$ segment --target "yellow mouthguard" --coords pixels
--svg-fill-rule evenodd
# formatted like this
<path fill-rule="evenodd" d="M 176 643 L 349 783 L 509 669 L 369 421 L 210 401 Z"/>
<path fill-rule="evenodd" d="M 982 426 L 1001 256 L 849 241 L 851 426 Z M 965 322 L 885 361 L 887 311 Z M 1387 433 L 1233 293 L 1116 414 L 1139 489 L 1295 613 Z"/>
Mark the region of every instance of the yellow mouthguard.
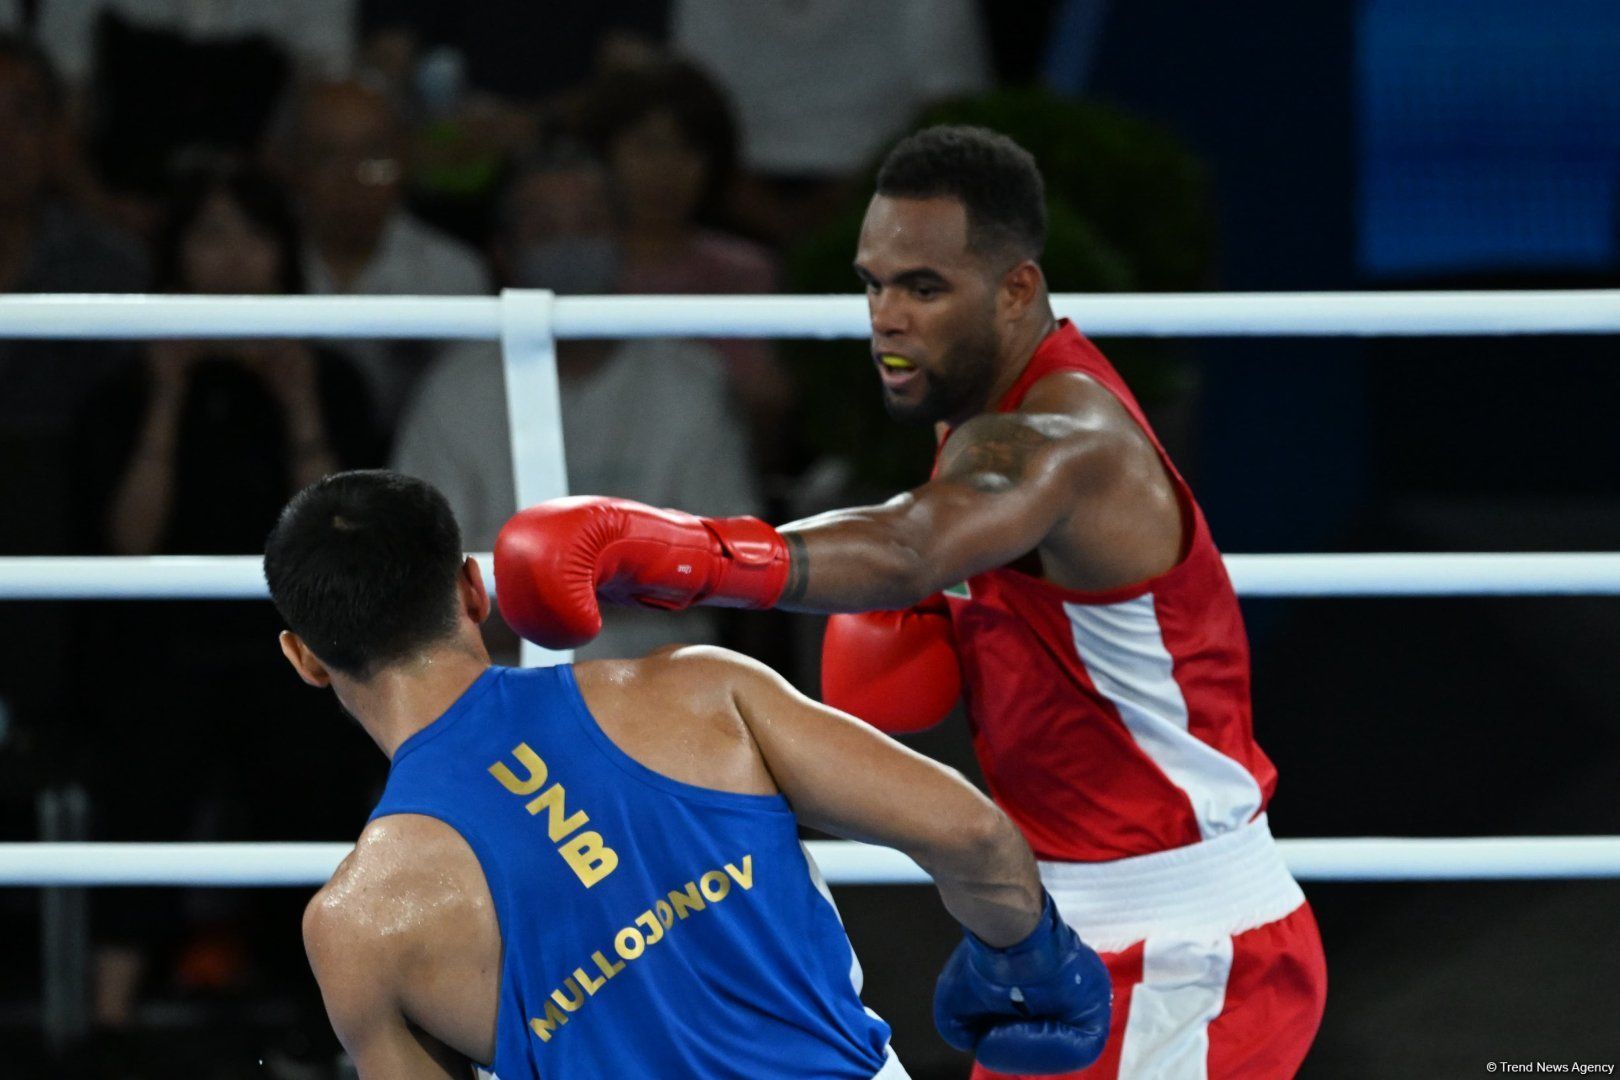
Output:
<path fill-rule="evenodd" d="M 891 354 L 885 354 L 880 357 L 880 362 L 887 368 L 894 370 L 907 370 L 915 368 L 915 364 L 903 357 Z"/>

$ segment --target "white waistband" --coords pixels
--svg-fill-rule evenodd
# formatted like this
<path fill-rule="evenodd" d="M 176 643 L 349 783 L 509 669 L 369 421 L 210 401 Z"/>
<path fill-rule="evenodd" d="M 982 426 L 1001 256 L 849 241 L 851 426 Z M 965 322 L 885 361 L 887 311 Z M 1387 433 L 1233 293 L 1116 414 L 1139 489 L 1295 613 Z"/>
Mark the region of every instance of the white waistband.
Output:
<path fill-rule="evenodd" d="M 1282 918 L 1304 903 L 1304 895 L 1287 870 L 1263 815 L 1231 833 L 1176 849 L 1101 863 L 1040 862 L 1040 875 L 1064 917 L 1095 950 L 1106 952 L 1118 951 L 1153 934 L 1167 931 L 1234 935 Z"/>

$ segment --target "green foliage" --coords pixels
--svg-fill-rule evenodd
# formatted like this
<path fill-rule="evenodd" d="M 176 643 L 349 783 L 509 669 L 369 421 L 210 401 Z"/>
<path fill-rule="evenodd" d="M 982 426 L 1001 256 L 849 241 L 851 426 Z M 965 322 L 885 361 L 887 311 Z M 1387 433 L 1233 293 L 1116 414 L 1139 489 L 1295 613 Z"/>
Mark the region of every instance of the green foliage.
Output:
<path fill-rule="evenodd" d="M 982 125 L 1009 135 L 1034 154 L 1046 180 L 1049 218 L 1048 241 L 1042 264 L 1052 292 L 1183 291 L 1205 286 L 1212 260 L 1215 228 L 1207 175 L 1202 163 L 1169 132 L 1101 103 L 1067 100 L 1038 89 L 1015 89 L 938 107 L 922 117 L 919 125 L 957 123 Z M 932 444 L 926 433 L 900 427 L 886 418 L 867 349 L 856 342 L 794 343 L 789 352 L 801 382 L 805 438 L 814 450 L 852 458 L 858 478 L 885 490 L 911 486 L 925 476 Z M 795 292 L 847 292 L 856 286 L 850 265 L 877 166 L 875 162 L 847 207 L 823 229 L 789 254 L 789 278 Z M 1134 340 L 1109 343 L 1105 349 L 1145 404 L 1165 400 L 1187 391 L 1192 374 L 1171 343 Z"/>

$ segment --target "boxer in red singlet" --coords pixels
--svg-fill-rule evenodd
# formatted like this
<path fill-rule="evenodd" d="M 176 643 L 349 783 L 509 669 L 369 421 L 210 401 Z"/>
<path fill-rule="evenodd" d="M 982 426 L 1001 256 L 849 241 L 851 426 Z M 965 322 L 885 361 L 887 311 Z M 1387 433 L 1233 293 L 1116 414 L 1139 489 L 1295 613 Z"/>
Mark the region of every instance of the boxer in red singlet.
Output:
<path fill-rule="evenodd" d="M 824 697 L 890 732 L 917 730 L 943 718 L 965 686 L 975 748 L 993 796 L 1021 828 L 1064 915 L 1108 962 L 1116 999 L 1109 1049 L 1084 1078 L 1289 1078 L 1298 1070 L 1322 1017 L 1327 972 L 1313 915 L 1273 844 L 1264 815 L 1277 773 L 1252 736 L 1247 643 L 1236 598 L 1201 511 L 1117 372 L 1070 323 L 1054 319 L 1039 262 L 1045 234 L 1043 185 L 1032 157 L 1008 139 L 977 128 L 932 128 L 903 141 L 884 162 L 854 262 L 869 297 L 873 356 L 892 417 L 936 425 L 941 443 L 931 481 L 880 506 L 837 511 L 775 529 L 753 519 L 706 520 L 614 500 L 564 499 L 519 513 L 495 553 L 500 606 L 520 633 L 556 647 L 588 638 L 599 623 L 597 598 L 671 608 L 700 603 L 840 613 L 831 620 L 824 648 Z"/>

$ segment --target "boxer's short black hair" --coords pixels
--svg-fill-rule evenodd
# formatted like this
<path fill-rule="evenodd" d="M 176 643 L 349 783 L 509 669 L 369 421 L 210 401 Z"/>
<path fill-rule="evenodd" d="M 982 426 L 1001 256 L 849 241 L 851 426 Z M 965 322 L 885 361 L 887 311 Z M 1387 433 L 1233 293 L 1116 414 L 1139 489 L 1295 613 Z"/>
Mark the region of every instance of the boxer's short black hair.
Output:
<path fill-rule="evenodd" d="M 331 474 L 300 491 L 283 510 L 265 545 L 264 571 L 273 603 L 287 624 L 325 665 L 361 680 L 454 632 L 457 618 L 457 583 L 464 557 L 459 527 L 444 496 L 427 482 L 388 470 L 362 470 Z"/>
<path fill-rule="evenodd" d="M 982 127 L 959 125 L 938 125 L 921 130 L 897 143 L 883 162 L 875 185 L 879 196 L 919 199 L 950 197 L 963 202 L 967 215 L 969 247 L 976 252 L 1014 255 L 1018 258 L 1038 259 L 1044 248 L 1047 226 L 1044 183 L 1034 157 L 1011 138 Z"/>

